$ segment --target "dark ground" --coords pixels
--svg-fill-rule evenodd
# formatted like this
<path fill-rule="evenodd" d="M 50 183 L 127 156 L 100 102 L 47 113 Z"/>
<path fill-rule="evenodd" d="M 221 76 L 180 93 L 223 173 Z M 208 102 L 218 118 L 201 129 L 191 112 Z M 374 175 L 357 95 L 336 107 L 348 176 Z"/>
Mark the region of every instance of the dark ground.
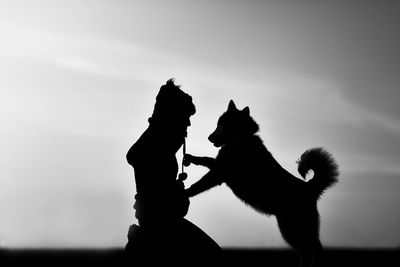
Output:
<path fill-rule="evenodd" d="M 0 266 L 96 266 L 140 266 L 165 265 L 163 259 L 158 259 L 160 264 L 142 264 L 133 258 L 128 258 L 122 249 L 117 249 L 97 250 L 93 249 L 77 250 L 36 250 L 22 249 L 10 250 L 4 249 L 0 251 Z M 338 266 L 342 267 L 351 266 L 380 266 L 384 267 L 391 266 L 400 266 L 400 249 L 384 250 L 377 250 L 371 249 L 367 250 L 357 249 L 325 249 L 324 255 L 323 266 Z M 294 251 L 285 249 L 281 250 L 277 249 L 238 249 L 224 248 L 221 257 L 222 266 L 298 266 L 298 258 Z M 187 266 L 200 265 L 198 260 L 191 261 L 189 260 L 182 265 Z M 212 259 L 206 259 L 208 266 L 215 266 Z"/>

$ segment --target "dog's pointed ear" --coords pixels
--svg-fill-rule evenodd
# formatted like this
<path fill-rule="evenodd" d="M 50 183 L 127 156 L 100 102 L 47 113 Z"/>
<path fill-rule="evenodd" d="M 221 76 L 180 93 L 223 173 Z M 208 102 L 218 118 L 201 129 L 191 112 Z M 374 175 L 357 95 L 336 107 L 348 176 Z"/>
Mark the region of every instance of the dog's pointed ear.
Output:
<path fill-rule="evenodd" d="M 237 111 L 237 109 L 235 103 L 234 104 L 233 100 L 230 100 L 228 107 L 228 111 Z"/>
<path fill-rule="evenodd" d="M 246 106 L 242 111 L 243 114 L 247 116 L 251 115 L 250 114 L 250 110 L 248 106 Z"/>

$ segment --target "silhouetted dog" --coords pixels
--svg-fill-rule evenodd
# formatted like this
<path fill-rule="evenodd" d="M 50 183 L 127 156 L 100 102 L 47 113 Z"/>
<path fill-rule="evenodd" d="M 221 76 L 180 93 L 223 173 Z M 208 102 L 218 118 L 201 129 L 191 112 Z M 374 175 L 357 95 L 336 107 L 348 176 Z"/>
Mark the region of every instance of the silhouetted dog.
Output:
<path fill-rule="evenodd" d="M 257 124 L 250 116 L 250 112 L 248 107 L 238 111 L 233 101 L 230 101 L 227 111 L 219 118 L 216 130 L 209 136 L 209 140 L 217 147 L 221 148 L 216 158 L 198 157 L 187 154 L 185 158 L 185 165 L 193 164 L 206 166 L 211 169 L 208 173 L 186 190 L 187 194 L 191 197 L 211 188 L 224 182 L 228 185 L 236 196 L 258 211 L 268 215 L 275 215 L 282 235 L 287 242 L 299 253 L 302 261 L 302 266 L 311 266 L 322 249 L 319 237 L 319 214 L 317 208 L 317 201 L 325 189 L 336 183 L 338 174 L 338 167 L 334 160 L 328 152 L 322 148 L 316 148 L 308 150 L 302 155 L 298 162 L 298 171 L 304 179 L 309 170 L 313 170 L 314 174 L 313 178 L 307 182 L 295 177 L 283 168 L 273 157 L 264 145 L 260 137 L 256 134 L 259 128 Z"/>

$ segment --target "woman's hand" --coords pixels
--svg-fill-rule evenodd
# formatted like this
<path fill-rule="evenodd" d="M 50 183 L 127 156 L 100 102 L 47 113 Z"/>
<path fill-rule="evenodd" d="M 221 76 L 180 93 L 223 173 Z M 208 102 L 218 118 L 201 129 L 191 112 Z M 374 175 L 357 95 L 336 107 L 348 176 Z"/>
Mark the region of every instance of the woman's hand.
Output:
<path fill-rule="evenodd" d="M 174 196 L 175 202 L 175 206 L 177 214 L 179 217 L 183 217 L 187 214 L 189 207 L 190 203 L 189 198 L 186 193 L 185 186 L 183 182 L 184 181 L 176 180 L 176 191 Z"/>
<path fill-rule="evenodd" d="M 183 165 L 187 167 L 193 162 L 194 156 L 193 156 L 189 154 L 185 154 L 183 160 Z"/>

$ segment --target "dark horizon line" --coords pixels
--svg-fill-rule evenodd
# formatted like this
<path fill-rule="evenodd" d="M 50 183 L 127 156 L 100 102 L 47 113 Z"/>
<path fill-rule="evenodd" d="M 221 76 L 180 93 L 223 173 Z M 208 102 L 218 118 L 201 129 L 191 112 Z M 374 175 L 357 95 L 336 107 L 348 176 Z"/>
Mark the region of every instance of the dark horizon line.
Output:
<path fill-rule="evenodd" d="M 115 247 L 110 249 L 104 248 L 90 248 L 80 249 L 74 248 L 64 249 L 60 248 L 42 249 L 4 249 L 0 248 L 0 263 L 6 266 L 23 266 L 35 264 L 39 264 L 42 266 L 92 266 L 122 266 L 126 267 L 128 263 L 135 263 L 131 266 L 149 266 L 140 262 L 140 258 L 131 258 L 133 255 L 126 254 L 123 247 Z M 398 256 L 400 252 L 400 247 L 394 248 L 379 248 L 375 249 L 371 248 L 347 247 L 327 247 L 324 251 L 324 256 L 325 267 L 333 267 L 339 266 L 346 267 L 361 266 L 365 267 L 370 266 L 394 266 L 392 263 L 398 261 Z M 221 259 L 223 260 L 226 266 L 256 266 L 263 262 L 269 263 L 269 266 L 298 266 L 298 258 L 295 251 L 289 247 L 275 248 L 262 248 L 222 247 Z"/>
<path fill-rule="evenodd" d="M 0 247 L 0 251 L 63 251 L 89 251 L 120 251 L 124 250 L 124 246 L 110 247 Z M 383 247 L 375 246 L 377 247 L 365 246 L 324 246 L 324 250 L 339 251 L 395 251 L 400 250 L 400 244 L 399 246 L 387 247 Z M 235 250 L 242 251 L 293 251 L 293 249 L 289 247 L 251 247 L 229 246 L 221 246 L 222 250 L 237 251 Z"/>

